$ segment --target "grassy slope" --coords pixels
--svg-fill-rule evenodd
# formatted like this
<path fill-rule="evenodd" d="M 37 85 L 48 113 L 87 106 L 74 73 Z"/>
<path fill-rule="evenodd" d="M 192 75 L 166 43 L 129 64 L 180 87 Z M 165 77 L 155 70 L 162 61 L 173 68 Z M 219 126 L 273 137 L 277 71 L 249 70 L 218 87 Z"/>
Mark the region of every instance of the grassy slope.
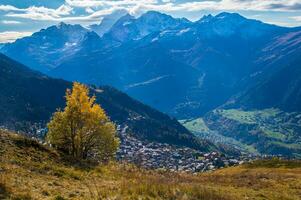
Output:
<path fill-rule="evenodd" d="M 267 144 L 272 144 L 277 147 L 282 147 L 294 152 L 295 156 L 300 157 L 301 145 L 301 136 L 300 134 L 301 128 L 300 124 L 301 118 L 298 113 L 291 113 L 283 112 L 277 109 L 270 109 L 249 111 L 245 111 L 233 109 L 227 110 L 220 110 L 214 111 L 218 115 L 220 115 L 228 119 L 233 120 L 241 124 L 254 125 L 254 129 L 249 132 L 257 132 L 257 134 L 261 134 L 261 138 L 265 138 Z"/>
<path fill-rule="evenodd" d="M 270 109 L 247 111 L 232 109 L 223 110 L 221 109 L 215 110 L 209 113 L 203 118 L 187 120 L 181 120 L 180 122 L 188 129 L 193 132 L 196 136 L 203 137 L 208 135 L 212 137 L 211 141 L 215 141 L 219 140 L 226 143 L 229 143 L 249 152 L 254 153 L 258 152 L 272 154 L 280 154 L 297 157 L 301 158 L 301 117 L 300 113 L 294 112 L 289 113 L 281 111 L 280 109 Z"/>
<path fill-rule="evenodd" d="M 201 118 L 195 118 L 197 119 L 189 120 L 180 120 L 178 121 L 182 124 L 189 130 L 196 133 L 201 132 L 206 132 L 206 133 L 210 131 L 210 130 L 207 126 L 203 119 Z"/>
<path fill-rule="evenodd" d="M 195 118 L 197 119 L 180 120 L 179 122 L 196 136 L 202 138 L 204 138 L 214 143 L 217 143 L 226 144 L 230 146 L 234 146 L 243 151 L 247 153 L 252 153 L 256 154 L 258 153 L 256 149 L 253 146 L 245 144 L 233 138 L 228 137 L 224 136 L 216 131 L 209 129 L 209 128 L 203 118 Z"/>
<path fill-rule="evenodd" d="M 253 111 L 245 111 L 233 109 L 227 110 L 219 110 L 219 114 L 220 114 L 224 117 L 240 122 L 242 124 L 253 124 L 257 125 L 264 135 L 272 139 L 275 139 L 286 142 L 285 141 L 290 139 L 290 133 L 296 131 L 291 128 L 294 127 L 301 127 L 295 122 L 287 121 L 283 121 L 284 118 L 289 117 L 290 113 L 284 113 L 277 109 L 269 109 Z M 294 116 L 294 120 L 298 118 Z"/>
<path fill-rule="evenodd" d="M 63 199 L 59 197 L 66 199 L 140 199 L 174 199 L 204 199 L 208 200 L 239 199 L 301 199 L 301 162 L 283 162 L 275 161 L 259 162 L 243 166 L 224 169 L 209 173 L 195 175 L 154 171 L 146 171 L 129 165 L 117 164 L 112 164 L 105 166 L 97 166 L 93 168 L 85 168 L 71 165 L 63 161 L 55 151 L 46 148 L 29 139 L 25 139 L 17 135 L 0 131 L 0 199 Z"/>

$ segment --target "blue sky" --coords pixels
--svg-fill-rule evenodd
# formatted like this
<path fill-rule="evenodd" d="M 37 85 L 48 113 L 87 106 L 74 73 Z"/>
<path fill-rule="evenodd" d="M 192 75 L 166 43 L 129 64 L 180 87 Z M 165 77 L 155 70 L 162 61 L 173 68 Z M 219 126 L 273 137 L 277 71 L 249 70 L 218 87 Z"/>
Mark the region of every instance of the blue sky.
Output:
<path fill-rule="evenodd" d="M 46 27 L 63 21 L 67 23 L 87 25 L 95 23 L 100 23 L 103 17 L 117 10 L 125 9 L 131 14 L 137 16 L 149 10 L 155 10 L 170 14 L 175 17 L 185 17 L 191 20 L 196 20 L 200 18 L 205 14 L 216 14 L 224 11 L 233 12 L 237 12 L 249 18 L 257 19 L 269 23 L 277 24 L 283 26 L 301 26 L 301 0 L 197 0 L 106 0 L 0 0 L 0 43 L 12 41 L 17 38 L 25 36 Z"/>

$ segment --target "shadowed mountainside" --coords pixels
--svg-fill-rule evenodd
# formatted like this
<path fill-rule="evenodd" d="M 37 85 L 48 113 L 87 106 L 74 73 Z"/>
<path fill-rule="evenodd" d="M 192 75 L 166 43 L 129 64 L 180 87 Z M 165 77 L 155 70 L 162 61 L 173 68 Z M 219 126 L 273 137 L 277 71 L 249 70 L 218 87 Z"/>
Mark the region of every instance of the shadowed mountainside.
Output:
<path fill-rule="evenodd" d="M 67 88 L 72 88 L 71 82 L 50 78 L 38 72 L 35 72 L 1 54 L 0 55 L 0 109 L 1 113 L 0 120 L 0 124 L 15 129 L 19 129 L 26 128 L 34 123 L 45 123 L 49 121 L 51 115 L 58 108 L 63 108 L 65 104 L 64 96 Z M 113 121 L 119 125 L 128 126 L 128 131 L 138 138 L 190 147 L 206 151 L 216 147 L 204 140 L 198 139 L 194 136 L 174 119 L 139 102 L 131 98 L 127 95 L 111 87 L 104 86 L 100 87 L 90 86 L 91 94 L 95 95 L 98 103 L 102 106 Z"/>

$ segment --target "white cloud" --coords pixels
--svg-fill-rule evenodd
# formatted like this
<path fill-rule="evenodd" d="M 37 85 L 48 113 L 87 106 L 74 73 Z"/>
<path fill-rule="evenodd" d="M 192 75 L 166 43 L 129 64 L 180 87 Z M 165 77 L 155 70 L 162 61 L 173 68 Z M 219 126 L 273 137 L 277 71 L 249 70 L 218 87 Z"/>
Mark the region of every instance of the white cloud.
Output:
<path fill-rule="evenodd" d="M 12 42 L 19 38 L 26 37 L 24 36 L 29 36 L 33 33 L 31 32 L 19 32 L 11 31 L 7 31 L 5 32 L 0 32 L 0 43 L 3 43 Z"/>
<path fill-rule="evenodd" d="M 250 11 L 292 11 L 301 10 L 301 2 L 298 0 L 240 0 L 222 0 L 218 1 L 207 0 L 203 1 L 197 1 L 182 3 L 167 2 L 167 3 L 161 5 L 157 4 L 146 4 L 144 3 L 140 4 L 140 9 L 153 9 L 165 11 L 191 11 L 212 10 L 216 10 L 220 11 L 224 10 L 243 11 L 241 10 Z"/>
<path fill-rule="evenodd" d="M 81 7 L 88 8 L 95 7 L 95 8 L 99 7 L 104 8 L 108 6 L 122 6 L 126 9 L 133 10 L 137 10 L 137 8 L 145 9 L 154 8 L 162 10 L 171 11 L 187 11 L 210 10 L 243 10 L 266 11 L 272 10 L 275 11 L 288 11 L 301 10 L 301 4 L 300 0 L 221 0 L 215 1 L 217 0 L 192 1 L 184 3 L 177 3 L 177 1 L 165 0 L 159 2 L 158 0 L 65 0 L 66 4 L 73 7 Z"/>
<path fill-rule="evenodd" d="M 73 9 L 72 7 L 65 5 L 61 5 L 60 7 L 55 10 L 54 9 L 54 13 L 58 15 L 64 15 L 62 16 L 67 15 L 71 14 L 71 13 Z"/>
<path fill-rule="evenodd" d="M 25 9 L 20 9 L 10 5 L 0 5 L 0 11 L 22 11 Z"/>
<path fill-rule="evenodd" d="M 74 7 L 96 7 L 116 6 L 134 6 L 134 5 L 143 3 L 144 4 L 158 4 L 158 1 L 156 0 L 65 0 L 66 4 L 71 6 Z"/>
<path fill-rule="evenodd" d="M 61 17 L 70 15 L 73 9 L 69 6 L 65 5 L 61 5 L 59 8 L 55 9 L 48 8 L 41 6 L 43 7 L 38 7 L 34 6 L 23 9 L 17 9 L 19 10 L 13 9 L 10 11 L 19 11 L 17 12 L 10 12 L 5 15 L 5 16 L 9 17 L 22 18 L 36 20 L 40 20 L 55 21 L 60 19 Z"/>
<path fill-rule="evenodd" d="M 43 7 L 38 7 L 34 6 L 23 9 L 19 9 L 12 6 L 6 6 L 2 8 L 6 11 L 11 11 L 4 15 L 7 17 L 29 19 L 39 21 L 54 21 L 58 22 L 60 21 L 71 22 L 75 22 L 79 23 L 84 22 L 92 22 L 99 21 L 103 18 L 102 17 L 122 8 L 123 7 L 114 6 L 104 9 L 97 10 L 95 11 L 90 8 L 86 8 L 86 12 L 90 14 L 88 15 L 80 16 L 72 15 L 73 7 L 65 4 L 56 9 L 54 9 Z M 0 9 L 1 11 L 1 6 Z"/>
<path fill-rule="evenodd" d="M 1 23 L 6 24 L 19 24 L 22 22 L 11 20 L 2 20 Z"/>
<path fill-rule="evenodd" d="M 86 8 L 90 7 L 88 8 L 95 7 L 104 6 L 103 1 L 91 0 L 65 0 L 66 4 L 73 7 L 82 7 Z"/>
<path fill-rule="evenodd" d="M 90 14 L 96 12 L 94 10 L 89 7 L 85 9 L 86 12 Z"/>
<path fill-rule="evenodd" d="M 70 22 L 72 23 L 74 22 L 77 23 L 84 23 L 82 24 L 89 23 L 87 24 L 94 22 L 92 23 L 99 22 L 103 19 L 104 16 L 111 14 L 115 11 L 123 9 L 120 7 L 112 7 L 112 8 L 95 11 L 92 13 L 88 15 L 84 16 L 74 16 L 59 18 L 61 19 L 55 21 L 59 21 Z"/>
<path fill-rule="evenodd" d="M 301 16 L 292 16 L 294 17 L 289 17 L 292 19 L 296 21 L 301 22 Z"/>

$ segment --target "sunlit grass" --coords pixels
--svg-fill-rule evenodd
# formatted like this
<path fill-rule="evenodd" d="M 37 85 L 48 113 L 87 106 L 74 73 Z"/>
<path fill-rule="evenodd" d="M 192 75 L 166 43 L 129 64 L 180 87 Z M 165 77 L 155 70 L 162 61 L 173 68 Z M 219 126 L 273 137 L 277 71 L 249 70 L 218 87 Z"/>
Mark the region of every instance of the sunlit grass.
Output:
<path fill-rule="evenodd" d="M 211 131 L 209 129 L 202 118 L 196 118 L 198 119 L 186 120 L 180 120 L 180 124 L 181 123 L 189 130 L 195 132 L 207 132 Z"/>
<path fill-rule="evenodd" d="M 0 158 L 0 199 L 47 199 L 51 200 L 58 199 L 98 199 L 124 199 L 183 200 L 225 200 L 248 199 L 289 199 L 291 200 L 300 198 L 301 184 L 301 166 L 297 163 L 289 161 L 274 160 L 272 161 L 258 161 L 248 165 L 224 169 L 213 172 L 194 175 L 183 173 L 175 173 L 164 171 L 145 170 L 126 163 L 118 163 L 112 162 L 105 165 L 97 165 L 89 168 L 87 164 L 70 163 L 64 159 L 52 149 L 46 148 L 33 141 L 19 142 L 23 139 L 22 137 L 1 132 L 0 139 L 0 143 L 3 153 Z"/>

